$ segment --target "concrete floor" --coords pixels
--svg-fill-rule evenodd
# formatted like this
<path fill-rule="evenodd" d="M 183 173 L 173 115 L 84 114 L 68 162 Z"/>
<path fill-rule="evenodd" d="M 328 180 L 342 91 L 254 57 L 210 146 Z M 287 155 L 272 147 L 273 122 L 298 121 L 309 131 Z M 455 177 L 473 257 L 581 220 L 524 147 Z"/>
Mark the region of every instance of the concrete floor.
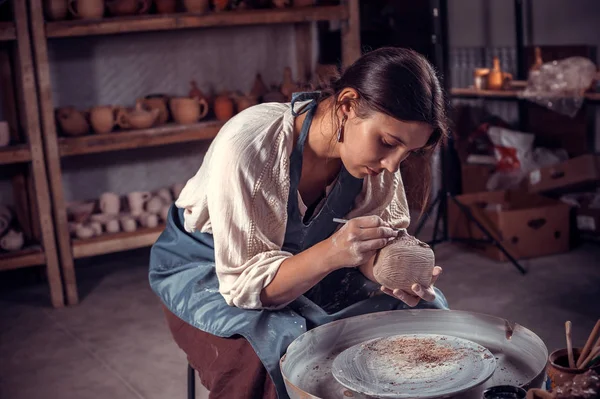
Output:
<path fill-rule="evenodd" d="M 79 399 L 132 398 L 157 399 L 186 397 L 186 363 L 184 355 L 171 340 L 157 300 L 149 289 L 147 281 L 147 249 L 79 262 L 77 270 L 81 299 L 80 306 L 56 310 L 48 307 L 46 290 L 43 284 L 7 290 L 0 296 L 0 315 L 2 322 L 0 333 L 0 398 L 22 399 L 39 398 Z M 588 243 L 566 254 L 523 262 L 529 273 L 523 277 L 511 264 L 494 262 L 451 244 L 442 244 L 435 249 L 438 262 L 445 270 L 437 285 L 445 292 L 451 308 L 485 313 L 513 320 L 531 329 L 543 339 L 550 351 L 564 346 L 564 322 L 571 319 L 573 325 L 573 338 L 575 345 L 582 345 L 600 314 L 600 266 L 596 259 L 600 254 L 600 247 Z M 207 398 L 207 392 L 200 387 L 198 398 Z"/>

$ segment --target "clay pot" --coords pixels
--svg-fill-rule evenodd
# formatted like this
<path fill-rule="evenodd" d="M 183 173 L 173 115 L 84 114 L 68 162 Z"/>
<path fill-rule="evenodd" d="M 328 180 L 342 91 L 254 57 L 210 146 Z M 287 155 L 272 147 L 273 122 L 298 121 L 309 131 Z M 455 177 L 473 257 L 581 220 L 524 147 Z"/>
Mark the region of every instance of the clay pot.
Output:
<path fill-rule="evenodd" d="M 205 117 L 208 112 L 208 104 L 206 100 L 186 97 L 174 97 L 176 98 L 171 98 L 169 103 L 172 115 L 175 121 L 180 124 L 192 124 L 197 122 L 201 119 Z"/>
<path fill-rule="evenodd" d="M 214 112 L 217 120 L 221 121 L 225 121 L 231 118 L 235 114 L 234 103 L 233 99 L 228 92 L 223 92 L 215 98 L 214 103 Z"/>
<path fill-rule="evenodd" d="M 90 129 L 85 113 L 80 111 L 73 107 L 69 106 L 58 108 L 56 112 L 56 118 L 63 133 L 68 136 L 79 136 L 88 133 Z"/>
<path fill-rule="evenodd" d="M 94 132 L 98 134 L 103 134 L 110 133 L 113 129 L 116 124 L 116 108 L 113 106 L 98 106 L 91 109 L 89 113 L 90 115 L 90 123 Z"/>
<path fill-rule="evenodd" d="M 133 217 L 129 216 L 124 216 L 120 218 L 121 229 L 126 232 L 132 232 L 136 230 L 137 228 L 137 222 Z"/>
<path fill-rule="evenodd" d="M 298 85 L 293 81 L 292 76 L 292 72 L 290 67 L 286 67 L 284 70 L 283 82 L 280 90 L 285 97 L 286 97 L 286 101 L 291 101 L 292 94 L 298 90 Z"/>
<path fill-rule="evenodd" d="M 268 89 L 264 82 L 263 83 L 262 77 L 260 73 L 257 73 L 252 88 L 250 92 L 250 96 L 257 98 L 258 101 L 260 101 L 264 95 L 268 92 Z"/>
<path fill-rule="evenodd" d="M 136 105 L 149 110 L 158 110 L 158 117 L 155 124 L 165 124 L 168 120 L 170 116 L 168 108 L 168 97 L 163 95 L 150 95 L 136 100 Z"/>
<path fill-rule="evenodd" d="M 106 6 L 111 14 L 115 16 L 124 16 L 131 15 L 142 14 L 147 12 L 150 6 L 150 0 L 106 0 Z"/>
<path fill-rule="evenodd" d="M 68 4 L 67 0 L 44 0 L 44 7 L 46 18 L 53 21 L 62 20 L 66 19 L 68 14 Z"/>
<path fill-rule="evenodd" d="M 512 75 L 508 73 L 502 72 L 500 66 L 500 62 L 498 57 L 493 57 L 493 67 L 490 71 L 488 75 L 487 84 L 488 89 L 493 90 L 500 90 L 504 88 L 512 79 Z"/>
<path fill-rule="evenodd" d="M 214 11 L 216 12 L 225 11 L 229 6 L 229 0 L 212 0 L 213 4 Z"/>
<path fill-rule="evenodd" d="M 157 120 L 160 112 L 158 109 L 147 110 L 139 102 L 134 109 L 120 108 L 117 114 L 117 122 L 120 127 L 126 129 L 146 129 L 152 127 Z"/>
<path fill-rule="evenodd" d="M 154 196 L 146 203 L 145 208 L 148 213 L 157 214 L 159 213 L 164 204 L 164 202 L 162 198 L 158 196 Z"/>
<path fill-rule="evenodd" d="M 104 215 L 118 215 L 120 210 L 121 200 L 118 194 L 110 192 L 105 192 L 100 196 L 99 201 L 99 207 L 101 211 Z"/>
<path fill-rule="evenodd" d="M 156 9 L 158 14 L 171 14 L 176 12 L 176 8 L 177 4 L 176 0 L 154 0 L 156 5 Z"/>
<path fill-rule="evenodd" d="M 236 110 L 238 113 L 252 106 L 257 104 L 258 102 L 256 98 L 248 95 L 244 95 L 240 93 L 237 93 L 232 96 L 236 106 Z"/>
<path fill-rule="evenodd" d="M 0 247 L 6 251 L 15 251 L 19 250 L 23 247 L 24 243 L 24 236 L 22 232 L 18 232 L 10 229 L 7 234 L 3 236 L 0 240 Z"/>
<path fill-rule="evenodd" d="M 104 14 L 104 0 L 69 0 L 68 7 L 70 12 L 75 18 L 82 19 L 95 19 L 102 18 Z"/>
<path fill-rule="evenodd" d="M 290 1 L 292 0 L 272 0 L 272 3 L 274 7 L 279 8 L 284 8 L 290 6 Z"/>
<path fill-rule="evenodd" d="M 209 11 L 209 0 L 183 0 L 183 4 L 186 11 L 189 12 L 200 13 L 204 13 Z"/>
<path fill-rule="evenodd" d="M 554 390 L 557 386 L 565 384 L 565 383 L 573 380 L 576 375 L 584 373 L 590 369 L 584 368 L 581 369 L 568 367 L 568 353 L 566 348 L 564 349 L 560 349 L 553 352 L 549 355 L 549 359 L 546 371 L 551 384 L 551 389 Z M 577 362 L 582 348 L 573 348 L 574 361 Z M 590 368 L 596 372 L 600 372 L 600 364 Z"/>

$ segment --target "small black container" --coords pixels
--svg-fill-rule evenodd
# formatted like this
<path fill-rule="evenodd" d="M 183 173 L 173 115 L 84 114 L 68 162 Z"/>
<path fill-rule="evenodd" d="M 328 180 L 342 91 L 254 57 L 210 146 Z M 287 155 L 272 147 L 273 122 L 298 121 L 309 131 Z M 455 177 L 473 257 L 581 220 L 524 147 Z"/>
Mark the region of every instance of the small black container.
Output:
<path fill-rule="evenodd" d="M 515 386 L 505 385 L 500 386 L 494 386 L 487 389 L 483 392 L 483 399 L 525 399 L 527 392 L 522 388 Z"/>

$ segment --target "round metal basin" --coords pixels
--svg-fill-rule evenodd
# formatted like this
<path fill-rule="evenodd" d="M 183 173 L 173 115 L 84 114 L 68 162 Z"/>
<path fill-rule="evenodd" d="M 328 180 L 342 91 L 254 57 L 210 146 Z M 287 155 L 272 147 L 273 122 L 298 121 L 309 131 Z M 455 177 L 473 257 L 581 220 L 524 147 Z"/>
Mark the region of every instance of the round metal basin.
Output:
<path fill-rule="evenodd" d="M 400 310 L 381 312 L 353 317 L 329 323 L 306 332 L 291 343 L 280 361 L 280 366 L 289 396 L 293 399 L 319 398 L 324 399 L 345 399 L 349 398 L 364 399 L 368 396 L 350 391 L 337 382 L 331 373 L 331 366 L 336 356 L 346 349 L 354 345 L 373 338 L 402 334 L 425 333 L 450 335 L 470 340 L 484 346 L 493 353 L 497 360 L 497 366 L 492 377 L 483 384 L 469 391 L 452 397 L 457 398 L 481 398 L 483 390 L 491 386 L 502 385 L 514 385 L 527 389 L 531 387 L 541 388 L 546 378 L 545 370 L 549 353 L 542 340 L 529 329 L 501 318 L 466 311 L 421 309 L 423 310 Z"/>

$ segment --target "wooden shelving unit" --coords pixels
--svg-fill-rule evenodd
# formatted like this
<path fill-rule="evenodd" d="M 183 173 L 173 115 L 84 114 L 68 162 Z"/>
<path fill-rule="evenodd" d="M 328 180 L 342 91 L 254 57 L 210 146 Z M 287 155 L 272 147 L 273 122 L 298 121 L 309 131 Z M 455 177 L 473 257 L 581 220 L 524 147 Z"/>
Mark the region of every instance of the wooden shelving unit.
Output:
<path fill-rule="evenodd" d="M 475 98 L 516 100 L 519 99 L 519 95 L 520 91 L 516 90 L 481 90 L 470 88 L 452 88 L 450 93 L 453 98 Z M 600 93 L 589 92 L 584 95 L 586 101 L 594 103 L 600 101 Z"/>
<path fill-rule="evenodd" d="M 0 271 L 36 266 L 45 265 L 50 292 L 50 300 L 53 307 L 64 307 L 64 296 L 53 225 L 51 203 L 45 164 L 45 155 L 41 133 L 31 44 L 27 5 L 24 1 L 14 0 L 12 5 L 14 22 L 0 22 L 0 90 L 3 97 L 4 115 L 10 127 L 12 145 L 0 149 L 0 165 L 14 172 L 11 179 L 15 201 L 14 207 L 19 225 L 25 236 L 26 247 L 18 251 L 0 253 Z"/>
<path fill-rule="evenodd" d="M 231 11 L 201 15 L 182 13 L 171 15 L 149 15 L 81 21 L 44 22 L 42 0 L 30 0 L 32 31 L 37 80 L 40 91 L 40 109 L 42 117 L 48 171 L 52 197 L 55 225 L 67 302 L 73 305 L 79 302 L 74 267 L 74 259 L 150 246 L 155 242 L 163 228 L 137 230 L 132 233 L 116 233 L 85 240 L 70 240 L 62 182 L 61 157 L 72 156 L 211 139 L 215 137 L 222 126 L 222 122 L 208 121 L 188 126 L 169 125 L 143 130 L 116 132 L 104 135 L 93 135 L 71 138 L 57 137 L 50 77 L 47 45 L 49 40 L 57 40 L 61 38 L 189 29 L 204 29 L 256 25 L 293 24 L 296 36 L 297 76 L 306 76 L 312 73 L 312 35 L 309 23 L 317 21 L 342 21 L 342 65 L 349 65 L 360 56 L 359 7 L 358 0 L 342 0 L 340 5 L 297 8 Z"/>

